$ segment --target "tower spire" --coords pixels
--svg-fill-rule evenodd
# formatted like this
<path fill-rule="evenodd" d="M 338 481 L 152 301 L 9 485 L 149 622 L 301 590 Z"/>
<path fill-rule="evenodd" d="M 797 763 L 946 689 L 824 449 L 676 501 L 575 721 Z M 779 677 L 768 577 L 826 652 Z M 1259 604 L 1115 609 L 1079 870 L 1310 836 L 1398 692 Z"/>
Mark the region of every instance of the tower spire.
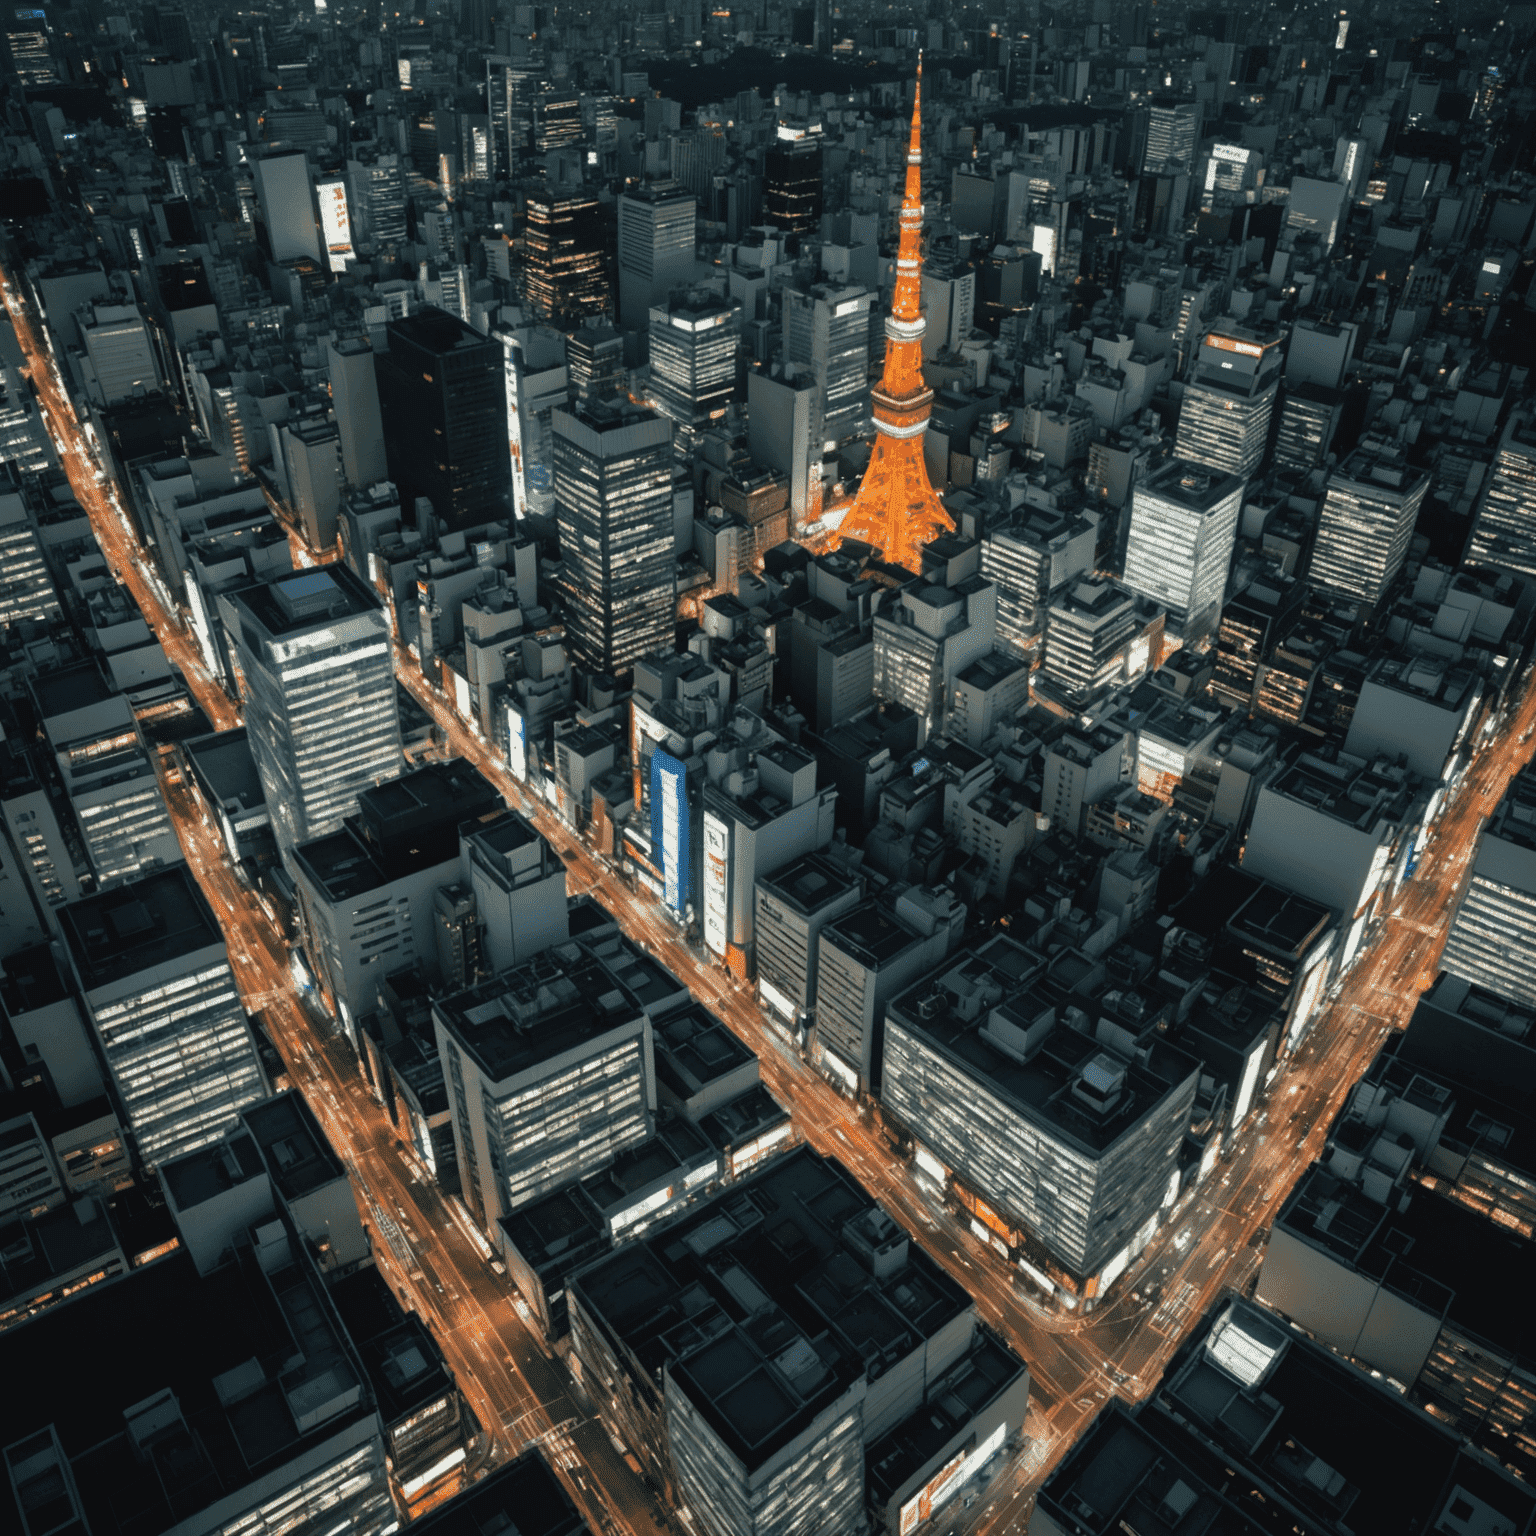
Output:
<path fill-rule="evenodd" d="M 885 322 L 886 348 L 882 379 L 870 396 L 877 437 L 859 492 L 840 529 L 839 540 L 856 539 L 878 547 L 886 561 L 919 572 L 922 546 L 954 526 L 929 480 L 921 446 L 934 398 L 922 374 L 922 338 L 926 327 L 922 314 L 921 59 L 919 55 L 909 141 L 904 195 L 899 216 L 900 234 L 892 309 Z"/>

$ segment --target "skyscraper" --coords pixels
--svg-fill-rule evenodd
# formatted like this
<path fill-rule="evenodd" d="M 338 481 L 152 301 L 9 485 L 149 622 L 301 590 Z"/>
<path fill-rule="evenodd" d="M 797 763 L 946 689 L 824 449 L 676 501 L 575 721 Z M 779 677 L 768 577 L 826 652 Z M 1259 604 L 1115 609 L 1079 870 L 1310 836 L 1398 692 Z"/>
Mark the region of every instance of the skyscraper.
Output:
<path fill-rule="evenodd" d="M 677 432 L 675 447 L 681 454 L 691 450 L 701 429 L 723 416 L 735 389 L 737 348 L 740 334 L 741 306 L 709 296 L 690 295 L 650 309 L 650 378 L 648 394 L 656 409 L 673 421 Z"/>
<path fill-rule="evenodd" d="M 543 62 L 535 57 L 515 58 L 496 55 L 486 60 L 486 87 L 492 172 L 495 179 L 506 179 L 519 173 L 528 150 L 533 118 L 534 95 L 544 71 Z"/>
<path fill-rule="evenodd" d="M 483 1228 L 494 1232 L 496 1221 L 572 1179 L 583 1177 L 609 1164 L 617 1153 L 645 1140 L 653 1129 L 656 1095 L 650 1019 L 635 998 L 585 945 L 570 941 L 465 992 L 440 999 L 433 1007 L 436 1040 L 444 1065 L 466 1202 Z"/>
<path fill-rule="evenodd" d="M 1226 325 L 1209 333 L 1202 343 L 1193 378 L 1185 391 L 1180 409 L 1176 452 L 1180 458 L 1245 478 L 1258 467 L 1265 451 L 1282 363 L 1279 336 Z"/>
<path fill-rule="evenodd" d="M 1210 472 L 1175 458 L 1134 489 L 1123 581 L 1127 589 L 1151 599 L 1167 610 L 1170 626 L 1178 628 L 1187 642 L 1212 632 L 1219 621 L 1242 504 L 1243 481 L 1235 475 Z"/>
<path fill-rule="evenodd" d="M 335 564 L 240 589 L 226 597 L 236 621 L 230 626 L 243 674 L 248 734 L 279 849 L 286 859 L 295 845 L 337 830 L 355 809 L 358 792 L 401 773 L 402 751 L 387 620 L 374 593 L 345 564 Z"/>
<path fill-rule="evenodd" d="M 675 593 L 672 516 L 672 423 L 657 413 L 613 400 L 553 412 L 555 499 L 560 548 L 566 569 L 572 621 L 568 628 L 568 641 L 576 658 L 591 671 L 620 672 L 651 651 L 672 648 Z"/>
<path fill-rule="evenodd" d="M 882 380 L 871 396 L 877 435 L 856 501 L 841 525 L 840 539 L 855 538 L 877 546 L 886 561 L 919 572 L 922 546 L 955 526 L 929 480 L 922 447 L 934 395 L 922 374 L 922 338 L 926 327 L 920 310 L 922 258 L 921 129 L 921 61 L 919 57 L 907 162 L 906 187 L 901 211 L 897 277 L 891 312 L 885 323 L 887 346 Z"/>
<path fill-rule="evenodd" d="M 861 286 L 818 282 L 807 289 L 786 287 L 783 292 L 783 352 L 786 363 L 809 366 L 816 378 L 820 393 L 819 412 L 823 435 L 822 443 L 836 444 L 865 433 L 868 427 L 870 394 L 868 380 L 870 310 L 875 295 Z"/>
<path fill-rule="evenodd" d="M 764 162 L 763 218 L 765 223 L 785 233 L 812 234 L 819 229 L 823 205 L 823 146 L 820 125 L 801 126 L 779 123 L 775 137 L 766 150 Z"/>
<path fill-rule="evenodd" d="M 387 325 L 387 351 L 374 357 L 389 476 L 396 483 L 407 520 L 413 518 L 417 497 L 429 499 L 438 529 L 455 533 L 511 517 L 511 470 L 508 452 L 504 354 L 500 344 L 440 309 L 428 308 Z"/>
<path fill-rule="evenodd" d="M 1149 112 L 1147 144 L 1143 164 L 1143 176 L 1163 174 L 1174 168 L 1192 171 L 1200 134 L 1201 103 L 1161 95 L 1153 99 Z"/>
<path fill-rule="evenodd" d="M 619 319 L 630 330 L 647 325 L 651 306 L 666 299 L 672 288 L 686 284 L 692 278 L 695 254 L 696 199 L 673 181 L 660 181 L 623 194 L 618 199 L 618 235 Z"/>
<path fill-rule="evenodd" d="M 308 162 L 303 152 L 259 158 L 254 167 L 259 201 L 274 261 L 278 262 L 307 256 L 319 265 L 322 260 L 318 222 Z"/>
<path fill-rule="evenodd" d="M 388 473 L 378 389 L 371 346 L 365 336 L 326 340 L 327 367 L 345 478 L 349 485 L 365 489 L 387 478 Z"/>
<path fill-rule="evenodd" d="M 1310 582 L 1326 591 L 1376 604 L 1401 570 L 1414 530 L 1416 517 L 1429 485 L 1427 472 L 1407 463 L 1394 449 L 1370 440 L 1352 452 L 1329 478 L 1309 574 Z"/>
<path fill-rule="evenodd" d="M 596 198 L 580 188 L 557 191 L 545 184 L 527 195 L 523 277 L 524 293 L 529 306 L 541 320 L 565 326 L 609 311 L 610 299 L 603 225 Z"/>
<path fill-rule="evenodd" d="M 624 393 L 623 337 L 613 326 L 588 324 L 569 334 L 565 339 L 566 367 L 570 397 L 580 404 Z"/>
<path fill-rule="evenodd" d="M 1488 567 L 1529 578 L 1536 578 L 1536 424 L 1527 413 L 1512 417 L 1505 430 L 1467 547 L 1465 564 Z"/>
<path fill-rule="evenodd" d="M 1527 1008 L 1536 1006 L 1536 775 L 1528 770 L 1514 780 L 1491 818 L 1473 864 L 1471 876 L 1451 923 L 1441 961 L 1442 969 Z"/>
<path fill-rule="evenodd" d="M 266 1096 L 267 1089 L 222 937 L 211 911 L 186 865 L 180 864 L 60 908 L 61 932 L 87 1009 L 142 1164 L 151 1167 L 216 1140 L 236 1122 L 241 1106 Z"/>
<path fill-rule="evenodd" d="M 1309 469 L 1321 464 L 1329 451 L 1341 414 L 1342 394 L 1339 390 L 1308 383 L 1287 386 L 1276 437 L 1274 459 L 1276 466 Z"/>

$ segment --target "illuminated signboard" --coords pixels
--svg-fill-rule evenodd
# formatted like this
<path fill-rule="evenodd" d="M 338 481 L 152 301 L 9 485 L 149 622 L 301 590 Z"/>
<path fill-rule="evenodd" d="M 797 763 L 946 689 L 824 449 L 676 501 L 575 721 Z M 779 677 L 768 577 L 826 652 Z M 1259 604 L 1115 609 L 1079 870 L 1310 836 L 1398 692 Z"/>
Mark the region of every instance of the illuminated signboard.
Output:
<path fill-rule="evenodd" d="M 1006 1423 L 1001 1423 L 976 1447 L 958 1452 L 914 1497 L 901 1507 L 899 1518 L 899 1536 L 909 1536 L 974 1476 L 1001 1447 L 1006 1437 Z"/>
<path fill-rule="evenodd" d="M 345 272 L 347 261 L 354 256 L 350 233 L 350 221 L 344 181 L 337 179 L 316 183 L 316 191 L 319 201 L 321 228 L 329 260 L 330 270 L 334 273 Z"/>
<path fill-rule="evenodd" d="M 527 759 L 526 720 L 522 713 L 510 705 L 507 712 L 509 749 L 508 754 L 509 766 L 514 777 L 521 781 L 527 781 Z"/>
<path fill-rule="evenodd" d="M 1501 271 L 1500 264 L 1496 261 L 1483 261 L 1481 271 L 1485 274 L 1499 275 Z"/>
<path fill-rule="evenodd" d="M 1259 345 L 1216 333 L 1210 333 L 1205 340 L 1205 344 L 1216 349 L 1228 351 L 1249 357 L 1262 358 L 1265 348 Z"/>
<path fill-rule="evenodd" d="M 729 848 L 729 830 L 725 822 L 712 812 L 706 811 L 703 824 L 704 871 L 703 908 L 703 928 L 706 945 L 714 953 L 724 955 L 727 944 L 727 891 Z"/>
<path fill-rule="evenodd" d="M 518 516 L 526 515 L 526 486 L 524 476 L 519 387 L 520 371 L 511 337 L 503 335 L 502 340 L 505 352 L 504 372 L 506 389 L 507 428 L 512 477 L 514 510 Z"/>
<path fill-rule="evenodd" d="M 1041 257 L 1043 272 L 1048 275 L 1053 273 L 1056 250 L 1056 230 L 1050 226 L 1036 224 L 1032 226 L 1031 249 Z"/>
<path fill-rule="evenodd" d="M 682 913 L 689 896 L 689 816 L 686 789 L 686 767 L 669 754 L 658 750 L 651 757 L 652 860 L 660 865 L 663 881 L 663 899 L 675 912 Z"/>

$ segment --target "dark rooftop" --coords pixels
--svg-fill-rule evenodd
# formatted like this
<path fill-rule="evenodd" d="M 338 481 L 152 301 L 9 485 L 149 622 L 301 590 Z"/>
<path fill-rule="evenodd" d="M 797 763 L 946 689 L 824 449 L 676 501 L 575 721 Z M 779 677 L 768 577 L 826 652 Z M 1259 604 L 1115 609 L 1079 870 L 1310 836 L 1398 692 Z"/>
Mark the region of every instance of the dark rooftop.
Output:
<path fill-rule="evenodd" d="M 52 1424 L 72 1470 L 86 1525 L 94 1536 L 126 1536 L 176 1527 L 373 1410 L 367 1393 L 346 1403 L 352 1373 L 323 1291 L 312 1274 L 294 1262 L 265 1276 L 248 1249 L 242 1257 L 200 1280 L 189 1255 L 180 1253 L 138 1269 L 6 1335 L 6 1379 L 27 1384 L 27 1391 L 0 1393 L 0 1444 L 11 1446 Z M 125 1421 L 125 1411 L 168 1389 L 179 1412 L 136 1452 Z M 299 1432 L 288 1399 L 295 1392 L 303 1393 L 323 1419 L 314 1429 Z M 19 1519 L 9 1485 L 0 1485 L 0 1524 L 12 1529 Z M 312 1390 L 333 1370 L 332 1398 L 317 1403 Z M 304 1364 L 290 1369 L 296 1346 L 303 1351 Z"/>
<path fill-rule="evenodd" d="M 1107 1054 L 1094 1035 L 1057 1023 L 1042 1031 L 1038 1043 L 1006 1053 L 990 1034 L 994 1013 L 1005 1017 L 1004 1039 L 1023 1038 L 1046 1012 L 1075 1000 L 1081 1008 L 1109 1012 L 1096 1001 L 1071 992 L 1074 968 L 1060 969 L 1059 958 L 1051 963 L 1002 934 L 899 995 L 887 1008 L 887 1022 L 919 1037 L 971 1077 L 981 1081 L 1031 1121 L 1094 1156 L 1101 1155 L 1181 1087 L 1192 1082 L 1199 1061 L 1158 1037 L 1151 1040 L 1149 1052 L 1125 1063 Z M 1084 1080 L 1107 1102 L 1089 1105 L 1074 1089 Z"/>
<path fill-rule="evenodd" d="M 753 1054 L 730 1029 L 695 1001 L 653 1024 L 657 1076 L 684 1102 L 706 1084 L 726 1075 L 754 1059 Z"/>
<path fill-rule="evenodd" d="M 41 672 L 33 681 L 40 716 L 45 720 L 69 713 L 112 698 L 121 692 L 106 679 L 96 660 L 89 660 L 55 670 Z"/>
<path fill-rule="evenodd" d="M 248 1133 L 238 1130 L 217 1143 L 202 1147 L 160 1165 L 159 1173 L 170 1201 L 179 1212 L 186 1212 L 231 1188 L 264 1173 L 265 1165 L 256 1144 Z"/>
<path fill-rule="evenodd" d="M 869 968 L 876 969 L 891 962 L 913 945 L 921 942 L 920 937 L 898 921 L 883 903 L 870 900 L 858 905 L 823 928 L 821 940 L 832 942 L 842 951 Z"/>
<path fill-rule="evenodd" d="M 525 964 L 467 990 L 439 1000 L 433 1007 L 445 1025 L 491 1081 L 501 1081 L 562 1053 L 584 1047 L 611 1030 L 639 1025 L 643 1015 L 639 1001 L 627 987 L 621 985 L 588 945 L 570 940 L 540 954 Z"/>
<path fill-rule="evenodd" d="M 813 853 L 795 860 L 770 874 L 759 877 L 758 886 L 805 916 L 814 913 L 857 887 L 857 878 L 823 855 Z"/>
<path fill-rule="evenodd" d="M 969 1298 L 870 1200 L 843 1167 L 801 1147 L 719 1194 L 694 1213 L 588 1267 L 570 1282 L 586 1312 L 600 1318 L 642 1367 L 659 1379 L 664 1368 L 716 1432 L 749 1469 L 760 1466 L 864 1374 L 878 1375 L 917 1349 L 970 1306 Z M 893 1257 L 885 1278 L 876 1279 L 851 1245 L 855 1228 Z"/>
<path fill-rule="evenodd" d="M 331 1284 L 330 1291 L 344 1325 L 362 1361 L 386 1427 L 453 1391 L 455 1382 L 447 1368 L 440 1349 L 417 1313 L 402 1310 L 386 1280 L 375 1266 L 367 1266 Z"/>
<path fill-rule="evenodd" d="M 308 1104 L 296 1089 L 244 1109 L 242 1118 L 261 1150 L 274 1185 L 286 1200 L 296 1200 L 329 1183 L 347 1177 L 343 1163 L 337 1157 Z"/>
<path fill-rule="evenodd" d="M 200 890 L 185 864 L 179 864 L 154 872 L 106 892 L 86 897 L 58 908 L 63 935 L 87 993 L 215 946 L 223 950 L 223 937 Z"/>
<path fill-rule="evenodd" d="M 245 727 L 198 737 L 184 743 L 183 748 L 194 773 L 216 802 L 226 807 L 236 806 L 242 810 L 256 807 L 264 802 L 264 795 Z"/>

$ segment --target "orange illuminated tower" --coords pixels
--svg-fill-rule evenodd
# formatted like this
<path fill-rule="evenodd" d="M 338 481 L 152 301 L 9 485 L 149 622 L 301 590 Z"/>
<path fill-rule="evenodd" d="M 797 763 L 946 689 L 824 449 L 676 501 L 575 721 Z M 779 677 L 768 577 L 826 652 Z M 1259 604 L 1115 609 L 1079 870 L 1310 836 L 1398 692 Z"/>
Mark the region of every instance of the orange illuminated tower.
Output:
<path fill-rule="evenodd" d="M 922 545 L 955 527 L 929 480 L 922 447 L 933 398 L 922 374 L 921 237 L 923 218 L 921 191 L 921 60 L 919 56 L 900 228 L 897 274 L 891 312 L 884 323 L 887 343 L 882 380 L 870 396 L 877 435 L 870 460 L 854 504 L 841 525 L 839 540 L 856 539 L 877 547 L 886 561 L 919 573 Z"/>

